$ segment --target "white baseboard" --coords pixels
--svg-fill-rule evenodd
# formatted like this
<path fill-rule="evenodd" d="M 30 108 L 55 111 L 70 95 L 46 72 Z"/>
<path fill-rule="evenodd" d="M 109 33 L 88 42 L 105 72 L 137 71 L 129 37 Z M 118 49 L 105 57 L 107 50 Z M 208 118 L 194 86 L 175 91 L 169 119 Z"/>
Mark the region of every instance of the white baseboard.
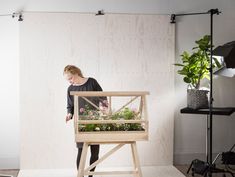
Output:
<path fill-rule="evenodd" d="M 28 169 L 29 170 L 25 169 L 24 170 L 20 170 L 18 177 L 76 177 L 77 175 L 77 173 L 75 169 L 36 169 L 32 170 Z M 141 168 L 143 174 L 143 177 L 185 177 L 184 175 L 173 166 L 145 166 Z M 121 167 L 116 168 L 112 168 L 108 167 L 110 168 L 97 168 L 96 171 L 110 171 L 115 170 L 113 171 L 120 170 L 129 170 L 133 168 Z M 98 177 L 117 177 L 117 175 L 112 175 L 114 176 L 95 176 Z M 133 177 L 133 175 L 122 175 L 122 177 Z"/>

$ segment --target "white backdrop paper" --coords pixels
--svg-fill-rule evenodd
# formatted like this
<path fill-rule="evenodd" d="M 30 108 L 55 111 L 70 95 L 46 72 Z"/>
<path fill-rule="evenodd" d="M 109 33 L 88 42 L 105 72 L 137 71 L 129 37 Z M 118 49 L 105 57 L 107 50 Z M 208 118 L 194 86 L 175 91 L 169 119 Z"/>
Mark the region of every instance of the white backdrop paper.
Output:
<path fill-rule="evenodd" d="M 150 137 L 148 142 L 138 142 L 138 148 L 141 164 L 145 166 L 150 165 L 171 165 L 173 161 L 173 139 L 174 107 L 174 72 L 173 68 L 174 58 L 174 25 L 169 23 L 169 16 L 163 15 L 145 15 L 107 14 L 103 16 L 96 16 L 92 14 L 64 13 L 25 13 L 23 21 L 20 25 L 20 104 L 21 136 L 20 169 L 55 168 L 75 168 L 76 154 L 72 122 L 65 124 L 66 104 L 66 92 L 68 85 L 63 76 L 63 68 L 68 64 L 74 64 L 81 68 L 85 76 L 96 78 L 105 91 L 137 91 L 142 90 L 151 92 L 148 98 L 148 109 L 150 125 Z M 132 166 L 131 156 L 129 147 L 125 147 L 110 159 L 104 162 L 102 166 Z M 102 145 L 101 154 L 110 147 Z"/>

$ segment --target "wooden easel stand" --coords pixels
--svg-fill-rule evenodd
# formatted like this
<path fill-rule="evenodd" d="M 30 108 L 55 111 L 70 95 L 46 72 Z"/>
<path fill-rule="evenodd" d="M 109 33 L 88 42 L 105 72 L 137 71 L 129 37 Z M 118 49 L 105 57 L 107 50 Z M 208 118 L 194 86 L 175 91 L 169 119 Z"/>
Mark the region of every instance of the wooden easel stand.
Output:
<path fill-rule="evenodd" d="M 140 165 L 140 163 L 137 150 L 136 141 L 126 142 L 122 141 L 124 142 L 94 142 L 96 143 L 88 142 L 84 142 L 83 146 L 83 150 L 81 155 L 81 159 L 80 163 L 77 177 L 82 177 L 85 175 L 124 175 L 129 174 L 127 175 L 133 174 L 134 177 L 142 177 L 142 173 Z M 134 170 L 132 171 L 93 171 L 95 172 L 89 171 L 92 169 L 103 161 L 114 153 L 126 144 L 130 144 L 131 146 L 133 162 L 134 166 Z M 118 144 L 105 154 L 92 164 L 86 168 L 85 167 L 86 160 L 87 156 L 87 153 L 89 145 L 93 145 L 94 144 Z"/>

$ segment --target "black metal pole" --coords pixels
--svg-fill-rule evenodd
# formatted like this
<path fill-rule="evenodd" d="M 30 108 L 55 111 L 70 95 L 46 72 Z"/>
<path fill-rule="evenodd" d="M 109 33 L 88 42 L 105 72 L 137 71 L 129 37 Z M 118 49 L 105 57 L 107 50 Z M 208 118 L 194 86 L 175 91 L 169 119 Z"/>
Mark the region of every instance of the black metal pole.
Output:
<path fill-rule="evenodd" d="M 209 108 L 209 126 L 208 130 L 209 136 L 209 146 L 208 144 L 209 152 L 209 168 L 213 167 L 212 166 L 212 148 L 213 144 L 212 146 L 212 126 L 213 116 L 212 112 L 213 106 L 213 75 L 212 76 L 213 69 L 212 56 L 213 38 L 213 9 L 211 9 L 210 12 L 210 34 L 211 38 L 210 49 L 210 66 L 209 70 L 210 74 L 210 91 Z M 208 172 L 208 176 L 211 177 L 212 177 L 212 174 L 210 169 Z"/>
<path fill-rule="evenodd" d="M 209 142 L 208 146 L 209 150 L 209 162 L 208 162 L 210 167 L 208 168 L 212 168 L 213 163 L 212 159 L 213 151 L 213 143 L 212 139 L 213 135 L 213 112 L 212 114 L 213 106 L 213 100 L 214 102 L 213 95 L 213 58 L 212 54 L 213 46 L 213 15 L 216 14 L 218 15 L 220 13 L 218 9 L 211 9 L 210 11 L 209 9 L 210 15 L 210 34 L 211 38 L 210 49 L 210 83 L 210 91 L 209 108 L 209 129 L 208 127 L 209 135 Z M 211 170 L 209 170 L 208 175 L 210 177 L 212 176 Z"/>
<path fill-rule="evenodd" d="M 184 16 L 188 15 L 186 16 L 191 15 L 197 15 L 208 14 L 209 12 L 208 10 L 208 12 L 194 13 L 178 14 L 171 14 L 171 23 L 175 23 L 175 18 L 178 16 Z"/>
<path fill-rule="evenodd" d="M 213 152 L 212 137 L 213 133 L 212 129 L 213 123 L 213 116 L 212 112 L 213 108 L 213 59 L 212 55 L 213 45 L 213 15 L 215 14 L 219 15 L 219 13 L 220 13 L 218 9 L 211 9 L 207 12 L 201 13 L 197 13 L 179 14 L 172 14 L 171 17 L 171 23 L 175 23 L 175 18 L 176 16 L 195 15 L 206 14 L 210 14 L 210 35 L 211 39 L 210 48 L 210 66 L 209 70 L 210 74 L 210 87 L 209 106 L 209 118 L 207 115 L 207 125 L 208 123 L 207 130 L 207 138 L 208 136 L 207 143 L 207 153 L 208 151 L 207 158 L 207 162 L 209 165 L 209 169 L 207 175 L 210 177 L 212 177 L 212 170 L 213 166 L 212 157 Z"/>
<path fill-rule="evenodd" d="M 202 12 L 198 13 L 193 13 L 179 14 L 175 14 L 175 16 L 180 16 L 191 15 L 195 15 L 208 14 L 209 12 L 210 11 L 206 12 Z"/>

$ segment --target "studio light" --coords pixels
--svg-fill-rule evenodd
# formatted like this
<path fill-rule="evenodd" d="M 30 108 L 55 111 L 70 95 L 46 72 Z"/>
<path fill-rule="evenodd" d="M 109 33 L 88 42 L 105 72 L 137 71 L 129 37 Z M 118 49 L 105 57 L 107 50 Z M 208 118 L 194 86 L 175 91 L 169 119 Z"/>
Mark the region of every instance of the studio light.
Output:
<path fill-rule="evenodd" d="M 233 42 L 229 42 L 221 46 L 216 47 L 212 52 L 213 56 L 217 56 L 222 57 L 223 61 L 222 67 L 216 71 L 215 70 L 214 74 L 219 75 L 220 75 L 228 77 L 234 77 L 235 75 L 235 41 L 231 41 Z"/>

